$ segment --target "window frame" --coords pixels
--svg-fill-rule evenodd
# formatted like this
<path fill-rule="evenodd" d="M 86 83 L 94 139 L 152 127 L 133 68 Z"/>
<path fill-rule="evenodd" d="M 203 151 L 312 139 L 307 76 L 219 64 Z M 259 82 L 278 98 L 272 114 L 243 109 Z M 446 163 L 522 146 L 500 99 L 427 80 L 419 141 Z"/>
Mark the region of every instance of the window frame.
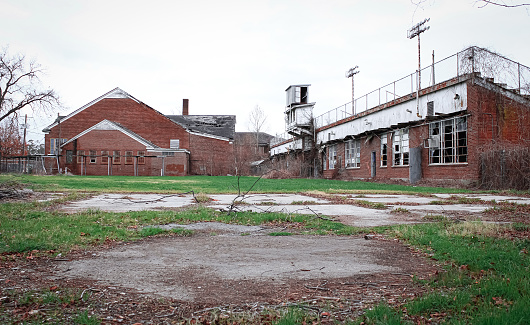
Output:
<path fill-rule="evenodd" d="M 144 165 L 146 161 L 145 160 L 145 152 L 144 150 L 141 150 L 137 151 L 137 156 L 138 156 L 137 160 L 137 164 L 142 165 Z"/>
<path fill-rule="evenodd" d="M 69 140 L 65 138 L 50 138 L 50 154 L 52 155 L 56 155 L 59 153 L 60 145 L 61 145 Z"/>
<path fill-rule="evenodd" d="M 109 151 L 107 150 L 101 150 L 101 164 L 103 164 L 107 165 L 109 161 Z"/>
<path fill-rule="evenodd" d="M 97 164 L 97 151 L 95 150 L 89 150 L 89 155 L 90 159 L 89 160 L 89 164 Z"/>
<path fill-rule="evenodd" d="M 115 165 L 120 165 L 121 163 L 121 151 L 119 150 L 113 150 L 112 159 L 112 164 Z"/>
<path fill-rule="evenodd" d="M 337 151 L 336 144 L 332 144 L 334 145 L 330 145 L 328 151 L 328 169 L 333 170 L 337 164 Z"/>
<path fill-rule="evenodd" d="M 85 151 L 86 150 L 77 150 L 77 158 L 76 160 L 78 164 L 83 163 L 84 163 Z"/>
<path fill-rule="evenodd" d="M 387 167 L 388 165 L 388 133 L 386 133 L 381 136 L 380 160 L 380 167 Z"/>
<path fill-rule="evenodd" d="M 392 158 L 393 167 L 409 166 L 409 154 L 410 150 L 409 145 L 409 128 L 403 128 L 393 131 L 392 144 L 393 151 Z"/>
<path fill-rule="evenodd" d="M 125 151 L 125 165 L 132 165 L 134 162 L 133 156 L 133 152 L 132 150 L 129 150 Z"/>
<path fill-rule="evenodd" d="M 360 160 L 361 148 L 361 144 L 359 139 L 353 139 L 345 142 L 345 167 L 348 168 L 360 168 Z"/>
<path fill-rule="evenodd" d="M 467 116 L 460 116 L 452 118 L 429 123 L 429 137 L 428 141 L 429 145 L 429 165 L 468 164 Z"/>

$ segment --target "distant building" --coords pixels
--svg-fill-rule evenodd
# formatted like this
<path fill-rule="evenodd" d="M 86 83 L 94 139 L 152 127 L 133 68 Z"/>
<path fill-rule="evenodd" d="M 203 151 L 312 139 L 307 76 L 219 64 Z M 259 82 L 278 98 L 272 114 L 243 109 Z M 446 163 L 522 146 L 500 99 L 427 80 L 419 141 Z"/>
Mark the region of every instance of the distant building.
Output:
<path fill-rule="evenodd" d="M 259 175 L 267 170 L 267 164 L 269 160 L 270 140 L 275 137 L 264 132 L 235 132 L 235 148 L 236 166 L 238 170 L 237 174 L 246 175 Z"/>
<path fill-rule="evenodd" d="M 518 175 L 518 168 L 508 164 L 508 150 L 514 150 L 514 156 L 529 156 L 530 138 L 530 68 L 484 49 L 472 47 L 423 69 L 422 85 L 417 85 L 416 73 L 382 87 L 347 104 L 314 118 L 313 113 L 314 103 L 309 103 L 301 94 L 307 97 L 309 85 L 295 85 L 287 88 L 287 105 L 285 109 L 286 134 L 272 139 L 270 152 L 271 158 L 278 169 L 291 169 L 300 176 L 320 176 L 326 178 L 357 179 L 374 180 L 378 179 L 403 180 L 413 183 L 423 180 L 434 180 L 443 182 L 482 183 L 499 174 L 503 183 L 511 172 L 513 180 L 530 187 L 530 173 Z M 485 152 L 500 153 L 499 158 L 486 158 Z M 509 164 L 525 163 L 518 160 Z"/>
<path fill-rule="evenodd" d="M 121 175 L 154 176 L 166 175 L 170 176 L 191 175 L 226 175 L 235 173 L 234 158 L 234 139 L 236 118 L 232 115 L 189 115 L 188 99 L 183 101 L 183 114 L 166 116 L 145 104 L 119 88 L 115 88 L 66 116 L 61 116 L 53 123 L 43 130 L 45 137 L 46 166 L 48 171 L 61 172 L 68 172 L 79 175 Z"/>

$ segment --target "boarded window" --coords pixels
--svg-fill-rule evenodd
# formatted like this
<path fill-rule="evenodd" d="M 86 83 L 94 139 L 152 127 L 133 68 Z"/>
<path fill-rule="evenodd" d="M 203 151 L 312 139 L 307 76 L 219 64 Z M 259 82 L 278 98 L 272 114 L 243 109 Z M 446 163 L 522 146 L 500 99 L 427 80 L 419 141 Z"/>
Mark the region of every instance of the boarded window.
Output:
<path fill-rule="evenodd" d="M 67 150 L 66 153 L 66 163 L 69 164 L 73 163 L 73 150 Z"/>

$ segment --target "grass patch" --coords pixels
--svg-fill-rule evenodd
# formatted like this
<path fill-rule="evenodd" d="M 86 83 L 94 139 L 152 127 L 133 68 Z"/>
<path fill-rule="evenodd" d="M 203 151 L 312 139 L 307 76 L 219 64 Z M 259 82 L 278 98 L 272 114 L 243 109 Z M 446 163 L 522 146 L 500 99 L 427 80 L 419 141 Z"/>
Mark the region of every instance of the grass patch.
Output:
<path fill-rule="evenodd" d="M 72 249 L 83 248 L 100 244 L 109 241 L 129 241 L 162 234 L 176 234 L 180 236 L 189 236 L 193 233 L 184 229 L 176 229 L 169 231 L 154 226 L 171 223 L 184 224 L 212 221 L 248 225 L 299 223 L 303 225 L 301 233 L 347 235 L 359 233 L 358 229 L 350 226 L 346 226 L 340 223 L 304 215 L 277 213 L 240 212 L 229 215 L 201 206 L 179 211 L 141 211 L 122 213 L 113 213 L 96 210 L 89 210 L 78 213 L 69 214 L 53 211 L 41 210 L 46 207 L 53 206 L 53 202 L 46 203 L 8 203 L 0 205 L 0 253 L 20 253 L 36 251 L 49 251 L 65 253 Z"/>
<path fill-rule="evenodd" d="M 423 220 L 431 222 L 446 222 L 450 220 L 446 216 L 440 215 L 439 215 L 428 214 L 421 218 L 423 219 Z"/>
<path fill-rule="evenodd" d="M 162 233 L 166 233 L 169 231 L 156 227 L 145 227 L 140 230 L 140 236 L 142 237 L 146 237 L 158 235 Z"/>
<path fill-rule="evenodd" d="M 175 229 L 171 229 L 171 233 L 172 233 L 178 236 L 185 237 L 189 237 L 193 235 L 194 233 L 194 231 L 189 229 L 179 228 L 173 228 Z"/>
<path fill-rule="evenodd" d="M 191 191 L 210 194 L 223 193 L 236 193 L 240 190 L 248 190 L 256 181 L 257 177 L 213 176 L 194 176 L 174 177 L 168 176 L 158 177 L 110 176 L 67 176 L 63 175 L 51 176 L 25 175 L 18 176 L 8 175 L 0 175 L 0 183 L 15 180 L 36 191 L 47 191 L 54 192 L 58 191 L 107 192 L 141 192 L 164 193 L 182 193 Z M 265 179 L 261 178 L 251 190 L 255 193 L 297 193 L 301 191 L 319 191 L 327 193 L 391 193 L 465 193 L 470 191 L 462 189 L 427 187 L 417 187 L 393 184 L 384 184 L 359 181 L 347 181 L 320 179 Z"/>
<path fill-rule="evenodd" d="M 195 195 L 195 198 L 198 203 L 206 203 L 212 201 L 212 200 L 209 196 L 202 192 Z"/>
<path fill-rule="evenodd" d="M 434 315 L 443 315 L 448 324 L 521 324 L 530 322 L 530 280 L 527 275 L 530 268 L 530 260 L 526 252 L 530 249 L 530 242 L 526 239 L 504 239 L 497 236 L 504 230 L 503 226 L 478 222 L 448 223 L 437 223 L 394 227 L 393 231 L 397 237 L 423 249 L 434 259 L 446 265 L 447 271 L 433 278 L 429 284 L 433 289 L 430 293 L 405 305 L 409 318 L 430 317 Z"/>
<path fill-rule="evenodd" d="M 395 208 L 389 212 L 393 213 L 397 213 L 395 214 L 404 213 L 409 213 L 410 211 L 408 209 L 400 207 L 396 208 Z"/>
<path fill-rule="evenodd" d="M 353 204 L 359 206 L 367 208 L 376 209 L 386 209 L 387 207 L 384 203 L 378 202 L 373 202 L 365 200 L 352 200 Z"/>
<path fill-rule="evenodd" d="M 292 200 L 291 205 L 311 205 L 322 204 L 315 201 L 303 200 L 305 201 L 293 201 Z"/>
<path fill-rule="evenodd" d="M 268 236 L 289 236 L 293 235 L 292 233 L 288 232 L 272 232 L 268 234 L 270 235 Z"/>

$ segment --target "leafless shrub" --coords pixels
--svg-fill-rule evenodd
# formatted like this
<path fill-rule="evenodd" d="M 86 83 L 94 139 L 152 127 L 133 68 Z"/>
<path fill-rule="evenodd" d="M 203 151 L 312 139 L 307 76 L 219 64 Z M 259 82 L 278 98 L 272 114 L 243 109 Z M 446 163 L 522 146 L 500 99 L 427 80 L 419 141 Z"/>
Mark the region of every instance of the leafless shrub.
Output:
<path fill-rule="evenodd" d="M 481 174 L 481 187 L 488 189 L 505 189 L 530 190 L 530 147 L 526 146 L 520 146 L 508 147 L 505 145 L 496 145 L 482 153 L 480 158 L 481 166 L 480 170 Z"/>

